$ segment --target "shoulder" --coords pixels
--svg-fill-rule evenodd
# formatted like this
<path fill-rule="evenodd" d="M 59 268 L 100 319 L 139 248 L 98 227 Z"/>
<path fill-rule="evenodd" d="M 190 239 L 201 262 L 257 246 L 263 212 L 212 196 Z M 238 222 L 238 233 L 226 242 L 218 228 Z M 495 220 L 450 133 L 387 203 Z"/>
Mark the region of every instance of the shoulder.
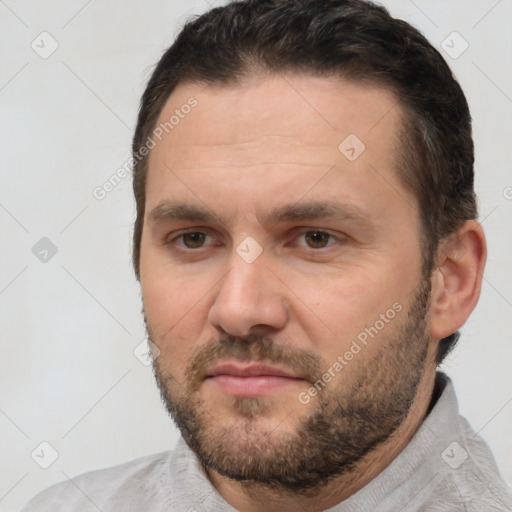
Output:
<path fill-rule="evenodd" d="M 453 451 L 458 459 L 454 457 L 455 463 L 451 470 L 450 475 L 453 485 L 465 506 L 465 510 L 475 512 L 483 510 L 488 511 L 512 511 L 512 491 L 500 474 L 494 458 L 490 449 L 483 439 L 475 433 L 464 418 L 460 417 L 459 427 L 462 432 L 462 446 L 455 445 Z M 450 452 L 444 455 L 454 455 Z"/>
<path fill-rule="evenodd" d="M 457 401 L 452 383 L 446 375 L 440 374 L 436 380 L 436 389 L 434 393 L 434 406 L 408 445 L 381 475 L 394 485 L 383 510 L 396 510 L 440 512 L 499 512 L 512 511 L 512 496 L 511 491 L 501 476 L 497 467 L 491 450 L 482 438 L 472 430 L 466 419 L 459 414 Z"/>
<path fill-rule="evenodd" d="M 442 463 L 444 470 L 437 473 L 445 475 L 440 486 L 444 486 L 446 495 L 450 497 L 451 503 L 457 503 L 461 510 L 468 512 L 484 512 L 512 511 L 512 494 L 511 490 L 500 474 L 493 455 L 488 445 L 471 427 L 466 419 L 459 414 L 456 398 L 451 382 L 445 377 L 449 384 L 446 389 L 450 406 L 453 416 L 450 420 L 451 425 L 445 429 L 449 434 L 440 447 L 440 458 L 437 454 L 437 460 Z M 436 492 L 437 496 L 445 494 Z"/>
<path fill-rule="evenodd" d="M 171 451 L 160 453 L 142 457 L 117 466 L 94 471 L 70 478 L 47 489 L 36 496 L 23 508 L 22 512 L 57 512 L 64 511 L 69 512 L 76 511 L 85 512 L 92 511 L 96 512 L 100 509 L 105 512 L 112 510 L 139 510 L 138 505 L 156 503 L 159 498 L 158 493 L 162 491 L 162 483 L 168 479 Z"/>
<path fill-rule="evenodd" d="M 466 419 L 459 414 L 457 401 L 451 381 L 445 375 L 439 375 L 439 381 L 444 381 L 444 390 L 438 403 L 441 414 L 440 422 L 432 428 L 438 438 L 434 452 L 428 460 L 431 465 L 437 468 L 431 499 L 444 503 L 438 510 L 448 510 L 447 503 L 455 510 L 462 510 L 466 512 L 497 512 L 512 510 L 512 495 L 511 490 L 501 476 L 493 455 L 488 445 L 471 427 Z"/>

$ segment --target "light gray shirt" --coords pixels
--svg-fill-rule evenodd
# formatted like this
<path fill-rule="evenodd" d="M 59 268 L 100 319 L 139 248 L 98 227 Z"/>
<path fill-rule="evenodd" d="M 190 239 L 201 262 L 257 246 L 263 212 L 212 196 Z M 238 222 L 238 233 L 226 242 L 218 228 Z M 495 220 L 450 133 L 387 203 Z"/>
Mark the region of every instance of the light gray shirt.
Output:
<path fill-rule="evenodd" d="M 436 403 L 410 442 L 395 460 L 367 485 L 344 501 L 329 509 L 329 512 L 409 512 L 417 511 L 476 512 L 512 511 L 512 493 L 500 477 L 491 452 L 483 440 L 474 433 L 465 419 L 458 414 L 458 405 L 452 384 L 444 374 L 437 374 L 436 393 L 438 397 Z M 174 451 L 147 456 L 115 467 L 90 472 L 51 487 L 34 498 L 21 512 L 160 512 L 231 512 L 235 511 L 214 488 L 194 454 L 181 438 Z"/>

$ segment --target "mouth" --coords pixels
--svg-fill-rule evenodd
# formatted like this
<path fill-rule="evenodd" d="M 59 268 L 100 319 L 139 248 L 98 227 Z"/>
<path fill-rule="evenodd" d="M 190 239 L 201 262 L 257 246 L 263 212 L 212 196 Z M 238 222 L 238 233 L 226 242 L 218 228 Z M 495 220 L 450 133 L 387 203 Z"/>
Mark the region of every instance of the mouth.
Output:
<path fill-rule="evenodd" d="M 270 395 L 292 385 L 296 385 L 304 381 L 303 377 L 281 368 L 269 365 L 255 364 L 242 364 L 238 363 L 226 363 L 215 366 L 212 370 L 207 373 L 205 381 L 211 383 L 220 391 L 233 396 L 244 397 L 258 397 Z"/>

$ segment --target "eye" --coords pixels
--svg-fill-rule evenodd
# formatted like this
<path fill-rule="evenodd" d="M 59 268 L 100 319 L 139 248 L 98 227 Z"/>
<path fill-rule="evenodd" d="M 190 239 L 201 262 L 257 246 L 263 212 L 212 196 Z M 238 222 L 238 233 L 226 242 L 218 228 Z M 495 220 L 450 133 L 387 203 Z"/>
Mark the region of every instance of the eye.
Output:
<path fill-rule="evenodd" d="M 174 240 L 181 241 L 181 245 L 189 249 L 195 249 L 203 247 L 207 242 L 211 241 L 211 237 L 205 233 L 201 232 L 188 232 L 179 236 Z"/>
<path fill-rule="evenodd" d="M 299 242 L 298 245 L 306 246 L 312 249 L 321 249 L 329 246 L 336 243 L 337 239 L 331 234 L 327 232 L 319 230 L 311 230 L 305 232 L 300 235 L 297 239 L 298 240 L 304 239 L 304 244 Z"/>

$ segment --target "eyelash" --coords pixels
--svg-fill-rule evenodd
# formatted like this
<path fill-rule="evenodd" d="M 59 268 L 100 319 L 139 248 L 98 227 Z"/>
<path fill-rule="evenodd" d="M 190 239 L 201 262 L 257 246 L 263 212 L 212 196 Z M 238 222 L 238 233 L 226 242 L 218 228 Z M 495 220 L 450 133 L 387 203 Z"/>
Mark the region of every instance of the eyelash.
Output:
<path fill-rule="evenodd" d="M 294 241 L 310 233 L 320 234 L 329 236 L 329 241 L 334 240 L 323 247 L 317 248 L 310 247 L 306 244 L 298 244 L 298 246 L 311 251 L 317 252 L 323 249 L 327 249 L 336 243 L 342 241 L 344 237 L 343 235 L 335 235 L 327 230 L 311 228 L 305 229 L 303 228 L 298 235 L 293 238 Z M 172 238 L 165 241 L 165 245 L 175 245 L 179 250 L 191 252 L 211 246 L 209 245 L 202 245 L 196 248 L 192 248 L 188 247 L 182 243 L 180 244 L 177 243 L 180 239 L 183 243 L 183 237 L 187 235 L 196 234 L 200 234 L 204 235 L 214 241 L 214 237 L 205 231 L 191 230 L 184 232 L 178 234 Z"/>

